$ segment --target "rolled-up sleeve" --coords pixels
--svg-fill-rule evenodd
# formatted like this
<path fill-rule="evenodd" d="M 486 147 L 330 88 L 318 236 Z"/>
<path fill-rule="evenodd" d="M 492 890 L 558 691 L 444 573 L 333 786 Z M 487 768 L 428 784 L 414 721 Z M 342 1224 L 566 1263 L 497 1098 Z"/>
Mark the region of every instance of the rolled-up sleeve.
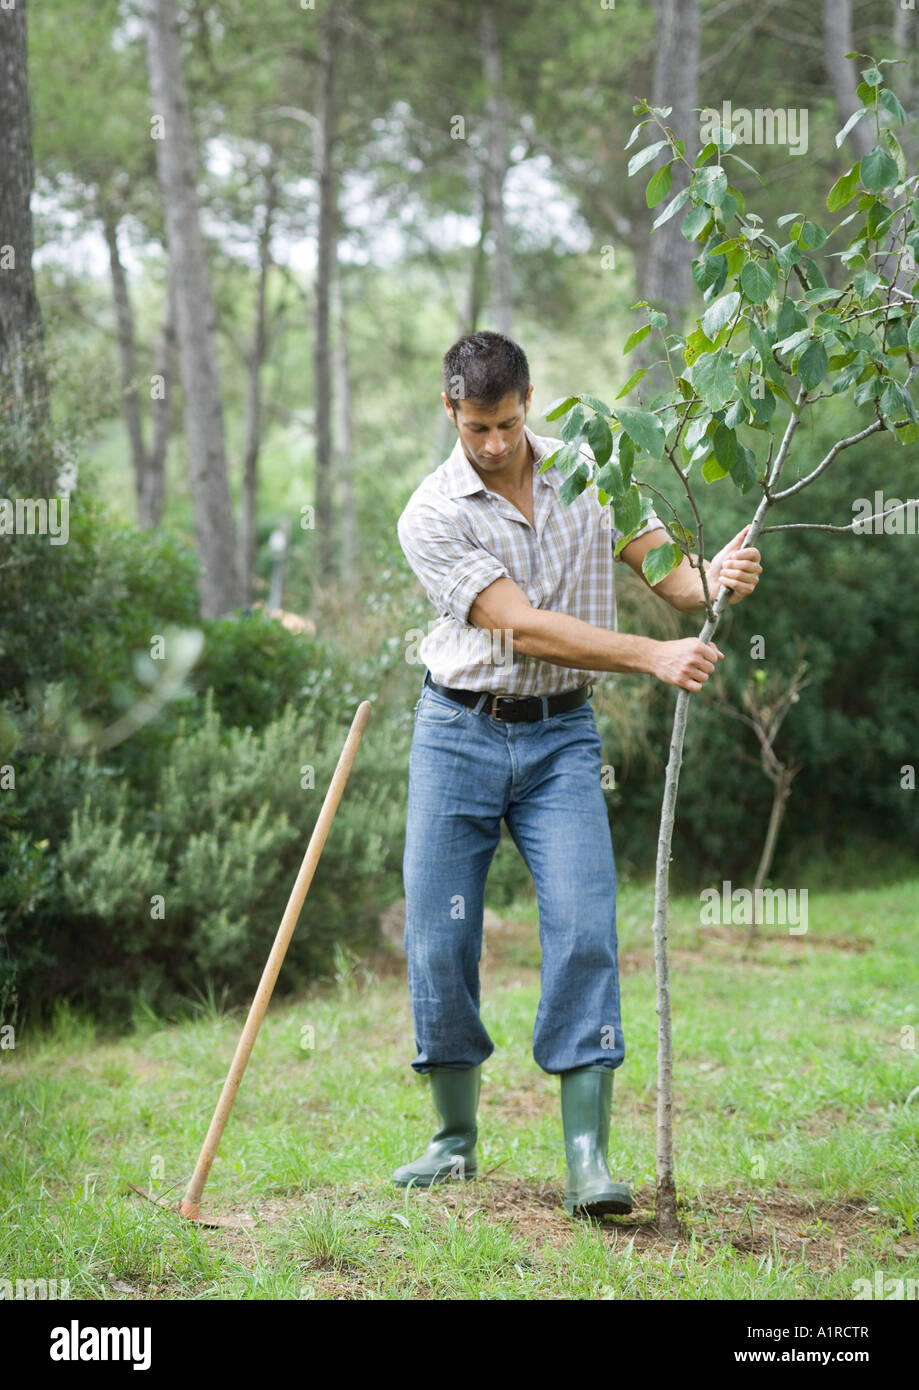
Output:
<path fill-rule="evenodd" d="M 666 529 L 657 514 L 652 512 L 646 522 L 637 532 L 633 539 L 637 539 L 653 529 Z M 614 554 L 616 546 L 623 533 L 610 524 L 611 542 Z M 620 562 L 624 559 L 621 551 L 617 558 Z"/>
<path fill-rule="evenodd" d="M 432 505 L 416 504 L 400 516 L 397 526 L 399 542 L 410 566 L 438 611 L 467 623 L 469 610 L 480 593 L 497 579 L 508 576 L 508 570 L 500 560 L 473 540 Z"/>

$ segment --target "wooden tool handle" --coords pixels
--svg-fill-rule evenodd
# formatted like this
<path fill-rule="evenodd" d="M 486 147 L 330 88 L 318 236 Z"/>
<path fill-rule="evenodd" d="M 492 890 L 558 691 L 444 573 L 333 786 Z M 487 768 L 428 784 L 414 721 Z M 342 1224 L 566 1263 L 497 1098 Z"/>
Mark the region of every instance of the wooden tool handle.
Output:
<path fill-rule="evenodd" d="M 182 1215 L 196 1217 L 199 1212 L 200 1199 L 221 1138 L 294 930 L 371 712 L 371 702 L 363 701 L 357 710 L 314 828 L 239 1041 L 193 1174 L 180 1207 Z"/>

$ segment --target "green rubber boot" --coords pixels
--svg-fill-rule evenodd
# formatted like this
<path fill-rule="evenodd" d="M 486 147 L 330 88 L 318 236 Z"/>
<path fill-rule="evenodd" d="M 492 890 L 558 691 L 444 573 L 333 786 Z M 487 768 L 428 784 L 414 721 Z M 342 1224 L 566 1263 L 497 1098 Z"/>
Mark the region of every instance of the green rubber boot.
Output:
<path fill-rule="evenodd" d="M 429 1071 L 432 1099 L 436 1110 L 442 1121 L 442 1126 L 419 1158 L 398 1168 L 393 1175 L 393 1182 L 403 1186 L 413 1185 L 427 1187 L 434 1183 L 475 1178 L 477 1173 L 476 1141 L 477 1137 L 476 1115 L 481 1083 L 481 1065 L 465 1069 L 434 1067 Z"/>
<path fill-rule="evenodd" d="M 600 1216 L 606 1214 L 629 1214 L 632 1210 L 632 1197 L 626 1185 L 613 1181 L 607 1165 L 607 1158 L 614 1069 L 601 1065 L 593 1065 L 561 1073 L 561 1101 L 568 1173 L 564 1202 L 567 1213 L 572 1216 Z"/>

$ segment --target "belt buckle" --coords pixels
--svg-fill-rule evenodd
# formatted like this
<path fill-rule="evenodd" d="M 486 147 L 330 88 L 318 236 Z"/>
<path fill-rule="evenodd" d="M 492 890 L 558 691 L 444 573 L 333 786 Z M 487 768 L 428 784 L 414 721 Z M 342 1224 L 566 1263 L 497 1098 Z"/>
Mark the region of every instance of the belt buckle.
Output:
<path fill-rule="evenodd" d="M 499 701 L 507 697 L 499 695 L 493 695 L 491 701 L 489 713 L 491 717 L 496 719 L 501 717 L 497 709 Z"/>

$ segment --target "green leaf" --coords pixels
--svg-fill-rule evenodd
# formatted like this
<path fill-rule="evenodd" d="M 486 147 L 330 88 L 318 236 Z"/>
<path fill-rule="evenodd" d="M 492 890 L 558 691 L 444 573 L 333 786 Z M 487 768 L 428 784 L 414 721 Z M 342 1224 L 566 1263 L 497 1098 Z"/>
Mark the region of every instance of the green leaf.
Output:
<path fill-rule="evenodd" d="M 919 313 L 912 320 L 909 326 L 908 333 L 908 345 L 911 350 L 919 351 Z"/>
<path fill-rule="evenodd" d="M 883 78 L 879 69 L 874 65 L 862 71 L 861 75 L 866 85 L 871 88 L 876 88 L 882 84 Z"/>
<path fill-rule="evenodd" d="M 910 420 L 917 422 L 917 415 L 915 407 L 908 393 L 900 382 L 892 380 L 887 383 L 880 397 L 880 405 L 882 413 L 889 418 L 905 413 Z"/>
<path fill-rule="evenodd" d="M 555 461 L 555 467 L 566 478 L 582 460 L 580 438 L 568 443 L 559 451 Z"/>
<path fill-rule="evenodd" d="M 683 436 L 683 444 L 690 451 L 694 449 L 706 433 L 711 418 L 707 413 L 701 415 L 690 421 Z"/>
<path fill-rule="evenodd" d="M 559 498 L 566 507 L 579 495 L 583 492 L 589 480 L 589 473 L 586 464 L 581 464 L 562 484 L 559 490 Z"/>
<path fill-rule="evenodd" d="M 790 242 L 780 248 L 776 253 L 776 258 L 783 273 L 787 274 L 801 258 L 802 252 L 800 247 L 797 242 Z"/>
<path fill-rule="evenodd" d="M 752 304 L 764 304 L 772 292 L 773 286 L 773 281 L 767 270 L 758 261 L 748 261 L 740 272 L 740 287 L 744 295 Z"/>
<path fill-rule="evenodd" d="M 713 254 L 692 262 L 691 273 L 698 288 L 703 292 L 711 288 L 714 294 L 718 294 L 726 281 L 728 265 L 727 258 L 720 254 Z"/>
<path fill-rule="evenodd" d="M 736 292 L 729 292 L 718 299 L 706 310 L 702 317 L 701 322 L 702 329 L 709 339 L 714 339 L 721 330 L 730 320 L 734 315 L 740 303 L 740 295 Z"/>
<path fill-rule="evenodd" d="M 618 400 L 626 396 L 643 377 L 647 372 L 647 368 L 640 368 L 632 374 L 625 385 L 620 391 L 614 399 Z"/>
<path fill-rule="evenodd" d="M 752 452 L 744 446 L 740 445 L 737 452 L 737 456 L 731 470 L 731 479 L 744 495 L 757 483 L 758 473 L 755 457 Z"/>
<path fill-rule="evenodd" d="M 692 366 L 692 383 L 696 390 L 711 410 L 717 410 L 724 406 L 734 393 L 735 364 L 733 356 L 727 348 L 721 348 L 712 353 L 701 355 Z"/>
<path fill-rule="evenodd" d="M 618 411 L 618 417 L 623 429 L 636 446 L 656 459 L 661 459 L 665 444 L 665 432 L 659 419 L 648 411 L 639 408 L 622 406 Z"/>
<path fill-rule="evenodd" d="M 657 206 L 669 193 L 672 183 L 672 169 L 671 164 L 667 164 L 655 171 L 648 183 L 646 190 L 646 202 L 649 209 Z"/>
<path fill-rule="evenodd" d="M 827 288 L 827 282 L 820 268 L 817 264 L 811 257 L 805 256 L 800 263 L 806 279 L 808 280 L 812 288 Z"/>
<path fill-rule="evenodd" d="M 582 432 L 586 417 L 580 404 L 577 404 L 571 411 L 560 433 L 562 439 L 569 443 L 577 439 Z"/>
<path fill-rule="evenodd" d="M 616 451 L 621 469 L 624 483 L 627 487 L 631 478 L 634 461 L 635 450 L 632 440 L 624 433 L 620 432 L 617 439 L 618 447 Z"/>
<path fill-rule="evenodd" d="M 634 127 L 626 144 L 623 149 L 627 149 L 633 144 L 641 130 L 649 123 L 647 119 L 640 122 Z"/>
<path fill-rule="evenodd" d="M 699 204 L 692 207 L 685 217 L 681 226 L 681 232 L 685 239 L 692 241 L 696 240 L 698 236 L 708 224 L 711 219 L 711 210 L 706 204 Z"/>
<path fill-rule="evenodd" d="M 538 471 L 541 474 L 545 472 L 551 467 L 556 464 L 558 457 L 564 450 L 560 447 L 548 456 L 543 463 Z"/>
<path fill-rule="evenodd" d="M 639 526 L 641 519 L 641 499 L 637 488 L 633 484 L 621 499 L 614 501 L 613 506 L 615 527 L 625 535 L 628 534 Z"/>
<path fill-rule="evenodd" d="M 778 338 L 783 339 L 794 333 L 807 328 L 807 321 L 804 315 L 797 310 L 792 300 L 788 299 L 783 302 L 776 321 L 776 330 Z"/>
<path fill-rule="evenodd" d="M 807 249 L 816 249 L 823 245 L 827 239 L 826 231 L 819 225 L 809 220 L 805 220 L 796 239 L 801 246 Z"/>
<path fill-rule="evenodd" d="M 737 213 L 738 205 L 736 198 L 729 192 L 725 197 L 719 207 L 715 209 L 718 219 L 725 224 L 729 223 Z"/>
<path fill-rule="evenodd" d="M 667 205 L 661 214 L 659 214 L 652 224 L 652 230 L 656 229 L 665 224 L 675 213 L 681 209 L 688 199 L 689 195 L 689 188 L 685 188 L 678 192 L 675 196 Z"/>
<path fill-rule="evenodd" d="M 887 87 L 881 91 L 879 98 L 880 106 L 889 113 L 900 126 L 906 123 L 906 117 L 904 110 L 895 93 Z"/>
<path fill-rule="evenodd" d="M 691 192 L 704 202 L 713 207 L 719 207 L 727 193 L 727 177 L 724 169 L 719 166 L 714 166 L 697 170 L 693 175 L 690 186 Z"/>
<path fill-rule="evenodd" d="M 860 160 L 860 174 L 862 185 L 870 191 L 878 192 L 895 184 L 899 178 L 896 160 L 887 152 L 877 146 Z"/>
<path fill-rule="evenodd" d="M 623 347 L 622 352 L 625 356 L 649 336 L 651 329 L 650 324 L 646 324 L 629 335 Z"/>
<path fill-rule="evenodd" d="M 652 161 L 667 144 L 667 140 L 659 140 L 644 148 L 630 159 L 627 170 L 629 176 L 632 176 L 643 167 Z"/>
<path fill-rule="evenodd" d="M 776 398 L 763 381 L 762 388 L 755 393 L 751 390 L 751 401 L 755 425 L 768 425 L 776 409 Z"/>
<path fill-rule="evenodd" d="M 613 440 L 611 431 L 606 421 L 599 415 L 595 415 L 589 421 L 586 428 L 586 436 L 597 463 L 602 464 L 606 463 L 612 453 Z"/>
<path fill-rule="evenodd" d="M 853 277 L 853 289 L 859 299 L 864 300 L 868 298 L 881 283 L 881 277 L 876 273 L 867 269 L 859 272 Z"/>
<path fill-rule="evenodd" d="M 711 483 L 729 476 L 729 470 L 725 468 L 718 462 L 716 458 L 712 455 L 703 463 L 702 470 L 702 475 L 706 483 Z"/>
<path fill-rule="evenodd" d="M 730 471 L 734 464 L 737 453 L 738 443 L 736 435 L 733 429 L 729 429 L 726 425 L 719 423 L 715 430 L 713 438 L 713 456 L 726 473 Z"/>
<path fill-rule="evenodd" d="M 741 380 L 737 382 L 739 394 L 738 399 L 731 403 L 725 413 L 724 423 L 729 429 L 734 430 L 741 424 L 747 423 L 749 411 L 743 397 Z"/>
<path fill-rule="evenodd" d="M 614 501 L 622 499 L 628 487 L 628 482 L 624 479 L 621 467 L 617 460 L 610 460 L 597 474 L 595 480 L 599 489 L 607 493 Z"/>
<path fill-rule="evenodd" d="M 580 393 L 579 400 L 599 414 L 608 416 L 612 413 L 602 400 L 588 393 Z"/>
<path fill-rule="evenodd" d="M 854 126 L 863 118 L 869 114 L 867 109 L 862 107 L 852 114 L 846 122 L 842 129 L 836 134 L 835 139 L 836 148 L 840 148 L 845 139 Z"/>
<path fill-rule="evenodd" d="M 660 582 L 678 566 L 683 557 L 683 553 L 677 544 L 670 542 L 647 552 L 642 561 L 642 571 L 648 583 L 653 586 Z"/>
<path fill-rule="evenodd" d="M 856 163 L 845 173 L 839 177 L 830 190 L 826 199 L 826 205 L 829 211 L 833 212 L 837 211 L 848 204 L 858 191 L 860 164 Z"/>
<path fill-rule="evenodd" d="M 881 135 L 881 139 L 885 148 L 894 158 L 897 165 L 897 178 L 901 181 L 905 180 L 908 175 L 906 159 L 901 146 L 893 133 L 890 129 L 884 129 Z"/>
<path fill-rule="evenodd" d="M 727 153 L 727 157 L 735 161 L 752 174 L 762 183 L 762 179 L 758 172 L 754 167 L 741 157 L 732 151 Z"/>
<path fill-rule="evenodd" d="M 826 374 L 828 367 L 828 357 L 822 342 L 816 340 L 806 349 L 797 363 L 796 374 L 807 390 L 812 390 L 822 381 Z"/>
<path fill-rule="evenodd" d="M 565 414 L 574 406 L 579 402 L 577 396 L 567 396 L 558 399 L 551 403 L 544 414 L 544 418 L 547 422 L 555 420 Z"/>
<path fill-rule="evenodd" d="M 802 296 L 801 302 L 811 306 L 837 299 L 840 297 L 840 293 L 837 289 L 826 287 L 828 288 L 815 288 L 808 291 Z"/>

